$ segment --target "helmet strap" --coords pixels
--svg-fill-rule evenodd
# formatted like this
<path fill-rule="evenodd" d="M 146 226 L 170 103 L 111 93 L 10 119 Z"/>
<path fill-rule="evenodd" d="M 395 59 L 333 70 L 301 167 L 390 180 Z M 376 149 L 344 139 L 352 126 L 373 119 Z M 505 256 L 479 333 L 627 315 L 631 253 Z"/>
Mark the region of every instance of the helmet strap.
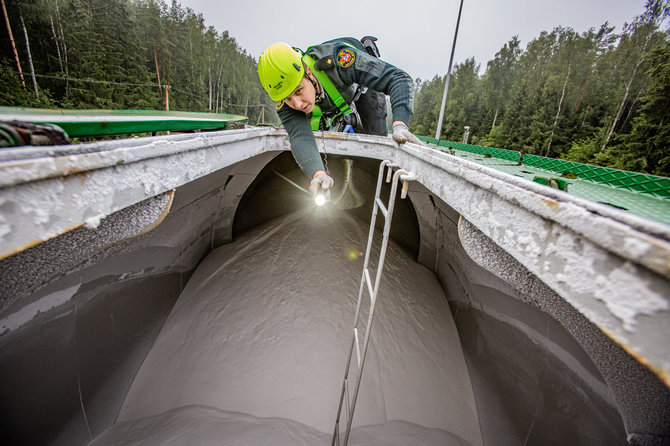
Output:
<path fill-rule="evenodd" d="M 322 99 L 324 95 L 324 91 L 320 84 L 316 78 L 310 70 L 307 76 L 308 78 L 314 87 L 315 88 L 316 96 L 316 100 L 318 101 Z"/>

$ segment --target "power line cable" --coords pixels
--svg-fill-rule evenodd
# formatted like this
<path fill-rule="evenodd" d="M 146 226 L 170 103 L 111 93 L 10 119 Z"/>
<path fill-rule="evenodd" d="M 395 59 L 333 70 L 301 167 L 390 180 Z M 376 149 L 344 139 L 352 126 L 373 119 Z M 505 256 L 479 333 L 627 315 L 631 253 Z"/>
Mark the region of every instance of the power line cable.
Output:
<path fill-rule="evenodd" d="M 128 86 L 135 86 L 158 87 L 166 87 L 161 85 L 156 84 L 134 83 L 129 83 L 110 81 L 106 81 L 91 79 L 81 79 L 64 76 L 45 75 L 41 74 L 35 74 L 35 77 L 47 78 L 51 79 L 84 82 L 104 84 L 108 84 Z M 14 70 L 5 70 L 13 73 L 18 74 L 18 72 Z M 32 76 L 32 73 L 27 75 Z M 166 86 L 169 88 L 171 86 Z"/>
<path fill-rule="evenodd" d="M 209 100 L 207 98 L 176 88 L 170 85 L 151 84 L 143 83 L 132 83 L 111 81 L 107 81 L 91 79 L 82 79 L 65 76 L 59 76 L 39 74 L 35 74 L 35 77 L 46 78 L 50 79 L 92 83 L 103 84 L 107 84 L 125 86 L 156 87 L 163 88 L 167 88 L 175 92 L 188 95 L 203 100 Z M 223 103 L 229 106 L 252 107 L 262 107 L 266 104 L 243 104 Z M 18 74 L 18 71 L 12 70 L 4 70 L 6 71 Z M 28 76 L 33 76 L 29 72 Z"/>

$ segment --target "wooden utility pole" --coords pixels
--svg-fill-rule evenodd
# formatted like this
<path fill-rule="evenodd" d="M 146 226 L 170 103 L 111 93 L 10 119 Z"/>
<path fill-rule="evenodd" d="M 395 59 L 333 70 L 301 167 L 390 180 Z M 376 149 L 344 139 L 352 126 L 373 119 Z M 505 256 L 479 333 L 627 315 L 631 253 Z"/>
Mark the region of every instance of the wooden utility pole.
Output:
<path fill-rule="evenodd" d="M 25 92 L 27 93 L 25 82 L 22 71 L 18 54 L 12 32 L 8 15 L 6 8 L 5 2 L 4 0 L 0 0 L 0 4 L 1 4 L 5 19 L 6 25 L 17 65 L 21 84 Z"/>
<path fill-rule="evenodd" d="M 159 63 L 155 41 L 153 45 L 153 50 L 155 66 L 157 78 L 159 94 L 159 98 L 161 96 L 162 92 L 161 78 L 160 77 Z"/>

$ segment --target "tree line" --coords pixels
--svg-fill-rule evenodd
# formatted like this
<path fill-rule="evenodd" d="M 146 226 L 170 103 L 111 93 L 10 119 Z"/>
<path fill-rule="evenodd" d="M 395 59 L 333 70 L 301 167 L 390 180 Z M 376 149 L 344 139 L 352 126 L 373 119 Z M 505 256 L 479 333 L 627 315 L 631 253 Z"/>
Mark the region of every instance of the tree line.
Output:
<path fill-rule="evenodd" d="M 203 16 L 173 0 L 169 5 L 163 0 L 0 0 L 6 13 L 3 37 L 0 41 L 0 105 L 71 108 L 76 109 L 114 109 L 179 110 L 241 114 L 249 117 L 249 123 L 256 123 L 264 107 L 274 110 L 274 104 L 267 98 L 258 81 L 255 60 L 242 49 L 227 31 L 221 33 L 205 24 Z"/>
<path fill-rule="evenodd" d="M 455 66 L 451 76 L 440 140 L 461 141 L 465 125 L 470 127 L 470 143 L 616 168 L 666 176 L 670 176 L 670 31 L 661 29 L 670 12 L 670 0 L 647 0 L 644 13 L 624 26 L 618 35 L 608 24 L 579 33 L 569 28 L 559 27 L 550 32 L 543 32 L 522 49 L 517 36 L 508 41 L 488 64 L 483 75 L 479 75 L 480 66 L 471 58 Z M 427 81 L 417 80 L 414 113 L 410 129 L 420 135 L 435 136 L 446 75 Z"/>

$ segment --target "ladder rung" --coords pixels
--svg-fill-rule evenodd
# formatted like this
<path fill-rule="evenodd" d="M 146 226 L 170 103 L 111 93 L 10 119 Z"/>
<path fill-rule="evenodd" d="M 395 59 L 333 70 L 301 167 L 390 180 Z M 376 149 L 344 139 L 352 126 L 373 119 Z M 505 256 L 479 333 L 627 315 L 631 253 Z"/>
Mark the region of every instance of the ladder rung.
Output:
<path fill-rule="evenodd" d="M 373 291 L 372 282 L 369 273 L 369 271 L 366 267 L 364 271 L 365 277 L 365 278 L 368 290 L 370 294 L 371 299 L 372 301 L 374 297 L 373 295 Z"/>
<path fill-rule="evenodd" d="M 360 368 L 361 359 L 360 354 L 360 349 L 358 333 L 358 329 L 356 328 L 354 328 L 354 335 L 355 339 L 357 356 L 358 362 L 358 367 Z"/>
<path fill-rule="evenodd" d="M 388 212 L 385 206 L 379 197 L 375 197 L 377 198 L 375 200 L 377 204 L 385 218 L 387 217 L 388 213 Z"/>

